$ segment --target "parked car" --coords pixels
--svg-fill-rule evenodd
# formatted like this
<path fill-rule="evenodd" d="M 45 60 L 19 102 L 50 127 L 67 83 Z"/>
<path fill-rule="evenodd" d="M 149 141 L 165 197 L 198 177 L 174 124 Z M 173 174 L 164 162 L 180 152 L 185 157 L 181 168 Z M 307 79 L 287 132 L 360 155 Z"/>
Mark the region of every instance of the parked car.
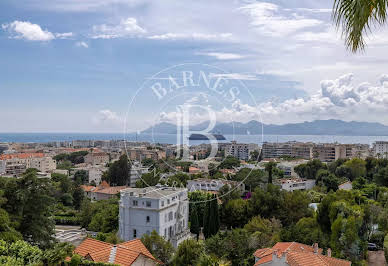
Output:
<path fill-rule="evenodd" d="M 367 248 L 368 246 L 368 250 L 373 251 L 379 250 L 378 249 L 378 248 L 376 244 L 374 243 L 368 243 Z"/>

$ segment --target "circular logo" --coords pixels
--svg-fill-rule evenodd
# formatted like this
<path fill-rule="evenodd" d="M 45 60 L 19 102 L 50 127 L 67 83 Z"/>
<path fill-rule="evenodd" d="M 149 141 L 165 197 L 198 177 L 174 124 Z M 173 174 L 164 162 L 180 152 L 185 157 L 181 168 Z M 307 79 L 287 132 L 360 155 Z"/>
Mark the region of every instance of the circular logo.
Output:
<path fill-rule="evenodd" d="M 227 192 L 217 197 L 220 198 L 237 189 L 243 190 L 245 180 L 249 176 L 254 166 L 244 178 L 237 180 L 229 177 L 238 171 L 236 161 L 257 162 L 259 157 L 253 155 L 254 151 L 259 149 L 258 144 L 263 142 L 262 120 L 255 99 L 250 91 L 240 78 L 241 74 L 228 72 L 218 67 L 196 63 L 188 63 L 167 68 L 147 78 L 131 99 L 125 119 L 124 133 L 125 139 L 125 150 L 132 166 L 132 176 L 131 185 L 143 188 L 154 187 L 156 193 L 169 188 L 187 190 L 188 192 L 201 191 L 216 193 L 224 186 L 229 186 Z M 261 122 L 261 135 L 256 135 L 254 140 L 244 141 L 250 132 L 242 132 L 241 122 L 247 122 L 247 118 Z M 137 145 L 144 140 L 144 145 Z M 204 202 L 196 200 L 192 203 Z M 216 176 L 211 174 L 217 172 Z"/>

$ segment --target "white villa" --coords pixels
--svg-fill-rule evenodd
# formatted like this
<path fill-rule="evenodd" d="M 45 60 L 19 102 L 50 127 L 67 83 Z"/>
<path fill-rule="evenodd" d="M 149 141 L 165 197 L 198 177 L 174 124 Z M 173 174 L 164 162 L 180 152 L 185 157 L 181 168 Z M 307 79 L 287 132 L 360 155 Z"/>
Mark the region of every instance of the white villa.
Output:
<path fill-rule="evenodd" d="M 154 230 L 160 235 L 172 243 L 176 247 L 184 240 L 190 237 L 190 232 L 188 227 L 189 213 L 189 204 L 186 188 L 176 188 L 161 186 L 143 188 L 128 188 L 121 191 L 119 214 L 119 237 L 125 241 L 140 238 L 145 234 L 149 234 Z"/>

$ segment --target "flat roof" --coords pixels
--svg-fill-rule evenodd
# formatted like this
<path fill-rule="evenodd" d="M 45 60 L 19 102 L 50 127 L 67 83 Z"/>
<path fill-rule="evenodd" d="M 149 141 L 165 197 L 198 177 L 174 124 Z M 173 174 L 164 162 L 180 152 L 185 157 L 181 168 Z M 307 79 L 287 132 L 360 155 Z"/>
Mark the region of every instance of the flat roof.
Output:
<path fill-rule="evenodd" d="M 185 188 L 179 188 L 160 186 L 162 187 L 150 186 L 152 187 L 142 188 L 129 188 L 121 190 L 121 193 L 125 193 L 128 194 L 131 192 L 135 193 L 132 195 L 135 197 L 150 198 L 157 199 L 166 197 L 171 196 L 175 194 L 179 194 L 181 192 L 187 191 L 187 189 Z"/>

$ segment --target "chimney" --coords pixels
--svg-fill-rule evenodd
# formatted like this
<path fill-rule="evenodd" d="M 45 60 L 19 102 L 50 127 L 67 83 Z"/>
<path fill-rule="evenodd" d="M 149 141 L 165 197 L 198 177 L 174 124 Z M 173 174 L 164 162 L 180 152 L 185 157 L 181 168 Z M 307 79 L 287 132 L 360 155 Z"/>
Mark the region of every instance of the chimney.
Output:
<path fill-rule="evenodd" d="M 314 249 L 314 254 L 318 254 L 318 243 L 314 243 L 313 247 Z"/>
<path fill-rule="evenodd" d="M 330 257 L 331 257 L 331 248 L 328 248 L 327 252 L 327 256 Z"/>

